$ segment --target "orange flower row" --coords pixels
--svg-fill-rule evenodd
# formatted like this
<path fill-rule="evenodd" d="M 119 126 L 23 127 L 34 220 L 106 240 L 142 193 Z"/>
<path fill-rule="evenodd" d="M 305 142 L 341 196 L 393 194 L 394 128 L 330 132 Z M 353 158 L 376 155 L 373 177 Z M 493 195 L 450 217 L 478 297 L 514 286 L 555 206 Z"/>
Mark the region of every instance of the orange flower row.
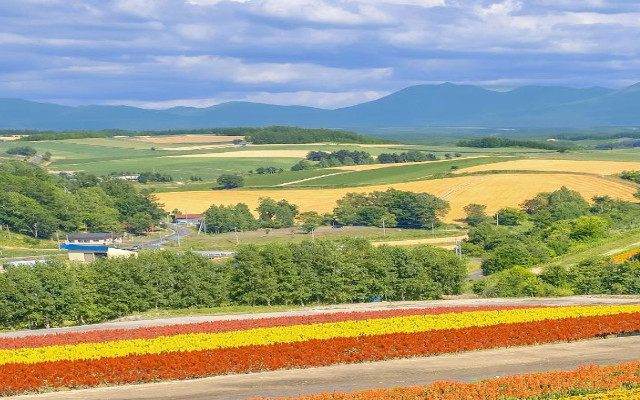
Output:
<path fill-rule="evenodd" d="M 338 393 L 330 393 L 286 399 L 290 400 L 451 400 L 488 400 L 519 399 L 536 400 L 540 399 L 585 400 L 640 400 L 640 361 L 608 367 L 592 366 L 581 367 L 573 371 L 560 371 L 538 374 L 517 375 L 487 380 L 476 383 L 438 382 L 423 387 L 404 387 L 363 391 L 350 394 Z M 580 395 L 571 395 L 576 393 L 585 393 Z M 282 398 L 273 400 L 286 400 Z"/>

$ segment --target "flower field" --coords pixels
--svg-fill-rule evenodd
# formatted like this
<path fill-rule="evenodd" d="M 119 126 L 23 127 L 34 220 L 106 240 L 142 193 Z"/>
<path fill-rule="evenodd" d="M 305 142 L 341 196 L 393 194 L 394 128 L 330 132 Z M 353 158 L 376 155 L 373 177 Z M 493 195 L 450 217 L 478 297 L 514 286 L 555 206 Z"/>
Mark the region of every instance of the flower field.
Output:
<path fill-rule="evenodd" d="M 124 330 L 98 331 L 0 339 L 0 384 L 2 395 L 60 387 L 80 387 L 188 378 L 291 368 L 299 368 L 439 354 L 492 348 L 578 340 L 640 331 L 640 305 L 614 306 L 524 307 L 456 307 L 325 314 L 308 316 L 254 319 Z"/>
<path fill-rule="evenodd" d="M 439 400 L 484 400 L 521 399 L 534 400 L 551 399 L 574 400 L 640 400 L 640 362 L 633 362 L 610 367 L 588 366 L 572 371 L 561 371 L 537 374 L 518 375 L 487 380 L 476 383 L 436 382 L 427 386 L 363 391 L 350 394 L 332 393 L 300 397 L 294 400 L 416 400 L 420 399 Z"/>

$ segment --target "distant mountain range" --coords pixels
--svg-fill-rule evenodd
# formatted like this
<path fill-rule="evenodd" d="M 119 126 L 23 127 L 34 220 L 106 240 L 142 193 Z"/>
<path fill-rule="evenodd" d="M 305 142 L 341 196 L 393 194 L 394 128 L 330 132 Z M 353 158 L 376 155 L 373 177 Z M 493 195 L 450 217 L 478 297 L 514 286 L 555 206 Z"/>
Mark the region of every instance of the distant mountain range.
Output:
<path fill-rule="evenodd" d="M 585 89 L 558 87 L 528 86 L 505 92 L 494 91 L 475 86 L 445 83 L 440 85 L 421 85 L 409 87 L 374 101 L 334 110 L 300 106 L 282 106 L 244 102 L 229 102 L 206 108 L 177 107 L 164 110 L 151 110 L 125 106 L 84 106 L 72 107 L 14 99 L 0 99 L 0 129 L 84 130 L 115 129 L 145 130 L 182 129 L 222 127 L 285 125 L 307 127 L 340 128 L 354 130 L 408 127 L 469 127 L 531 129 L 542 128 L 582 128 L 628 126 L 640 126 L 640 83 L 620 90 L 596 87 Z"/>

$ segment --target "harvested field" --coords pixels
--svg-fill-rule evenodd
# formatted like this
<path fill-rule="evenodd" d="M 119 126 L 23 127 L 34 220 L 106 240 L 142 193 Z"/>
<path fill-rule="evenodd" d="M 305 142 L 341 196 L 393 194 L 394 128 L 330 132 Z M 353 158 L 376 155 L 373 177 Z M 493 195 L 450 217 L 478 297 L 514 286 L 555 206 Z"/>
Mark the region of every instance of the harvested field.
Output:
<path fill-rule="evenodd" d="M 264 159 L 273 158 L 291 158 L 302 159 L 306 157 L 309 151 L 304 150 L 248 150 L 246 151 L 240 151 L 216 153 L 194 154 L 174 156 L 165 156 L 172 158 L 266 158 Z"/>
<path fill-rule="evenodd" d="M 461 169 L 457 172 L 464 172 L 462 173 L 498 170 L 505 170 L 522 171 L 526 170 L 533 171 L 566 172 L 589 173 L 603 175 L 610 175 L 619 173 L 630 170 L 640 170 L 640 162 L 591 161 L 561 160 L 527 159 L 521 159 L 485 165 L 480 165 Z"/>
<path fill-rule="evenodd" d="M 238 139 L 242 140 L 245 136 L 227 136 L 205 135 L 183 135 L 179 136 L 142 136 L 134 137 L 133 140 L 161 144 L 171 144 L 194 143 L 212 143 L 229 142 Z"/>
<path fill-rule="evenodd" d="M 178 192 L 157 193 L 157 197 L 167 210 L 177 209 L 188 209 L 193 212 L 203 211 L 213 204 L 235 204 L 243 201 L 252 209 L 256 209 L 260 197 L 271 197 L 275 199 L 286 199 L 300 206 L 301 211 L 331 212 L 335 206 L 336 201 L 349 192 L 367 192 L 392 188 L 416 192 L 425 192 L 433 194 L 449 201 L 451 206 L 451 211 L 444 220 L 451 222 L 465 217 L 463 207 L 471 203 L 486 204 L 488 214 L 505 207 L 516 207 L 523 201 L 534 197 L 537 193 L 554 191 L 564 186 L 581 193 L 585 198 L 590 199 L 596 195 L 604 195 L 625 200 L 634 200 L 635 187 L 620 182 L 595 176 L 571 174 L 494 174 L 496 175 L 470 176 L 411 182 L 398 184 L 333 189 L 285 190 L 240 190 L 218 191 Z"/>

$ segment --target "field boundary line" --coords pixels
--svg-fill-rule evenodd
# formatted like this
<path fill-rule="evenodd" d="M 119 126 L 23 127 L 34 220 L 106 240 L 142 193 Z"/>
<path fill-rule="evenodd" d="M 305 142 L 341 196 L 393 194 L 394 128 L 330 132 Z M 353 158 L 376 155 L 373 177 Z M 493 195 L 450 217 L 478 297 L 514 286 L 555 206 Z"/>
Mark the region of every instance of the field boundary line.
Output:
<path fill-rule="evenodd" d="M 347 174 L 347 173 L 358 172 L 354 170 L 349 170 L 351 171 L 345 171 L 328 174 L 309 178 L 304 179 L 295 181 L 292 181 L 275 185 L 276 187 L 280 187 L 287 186 L 312 180 L 338 175 Z"/>

